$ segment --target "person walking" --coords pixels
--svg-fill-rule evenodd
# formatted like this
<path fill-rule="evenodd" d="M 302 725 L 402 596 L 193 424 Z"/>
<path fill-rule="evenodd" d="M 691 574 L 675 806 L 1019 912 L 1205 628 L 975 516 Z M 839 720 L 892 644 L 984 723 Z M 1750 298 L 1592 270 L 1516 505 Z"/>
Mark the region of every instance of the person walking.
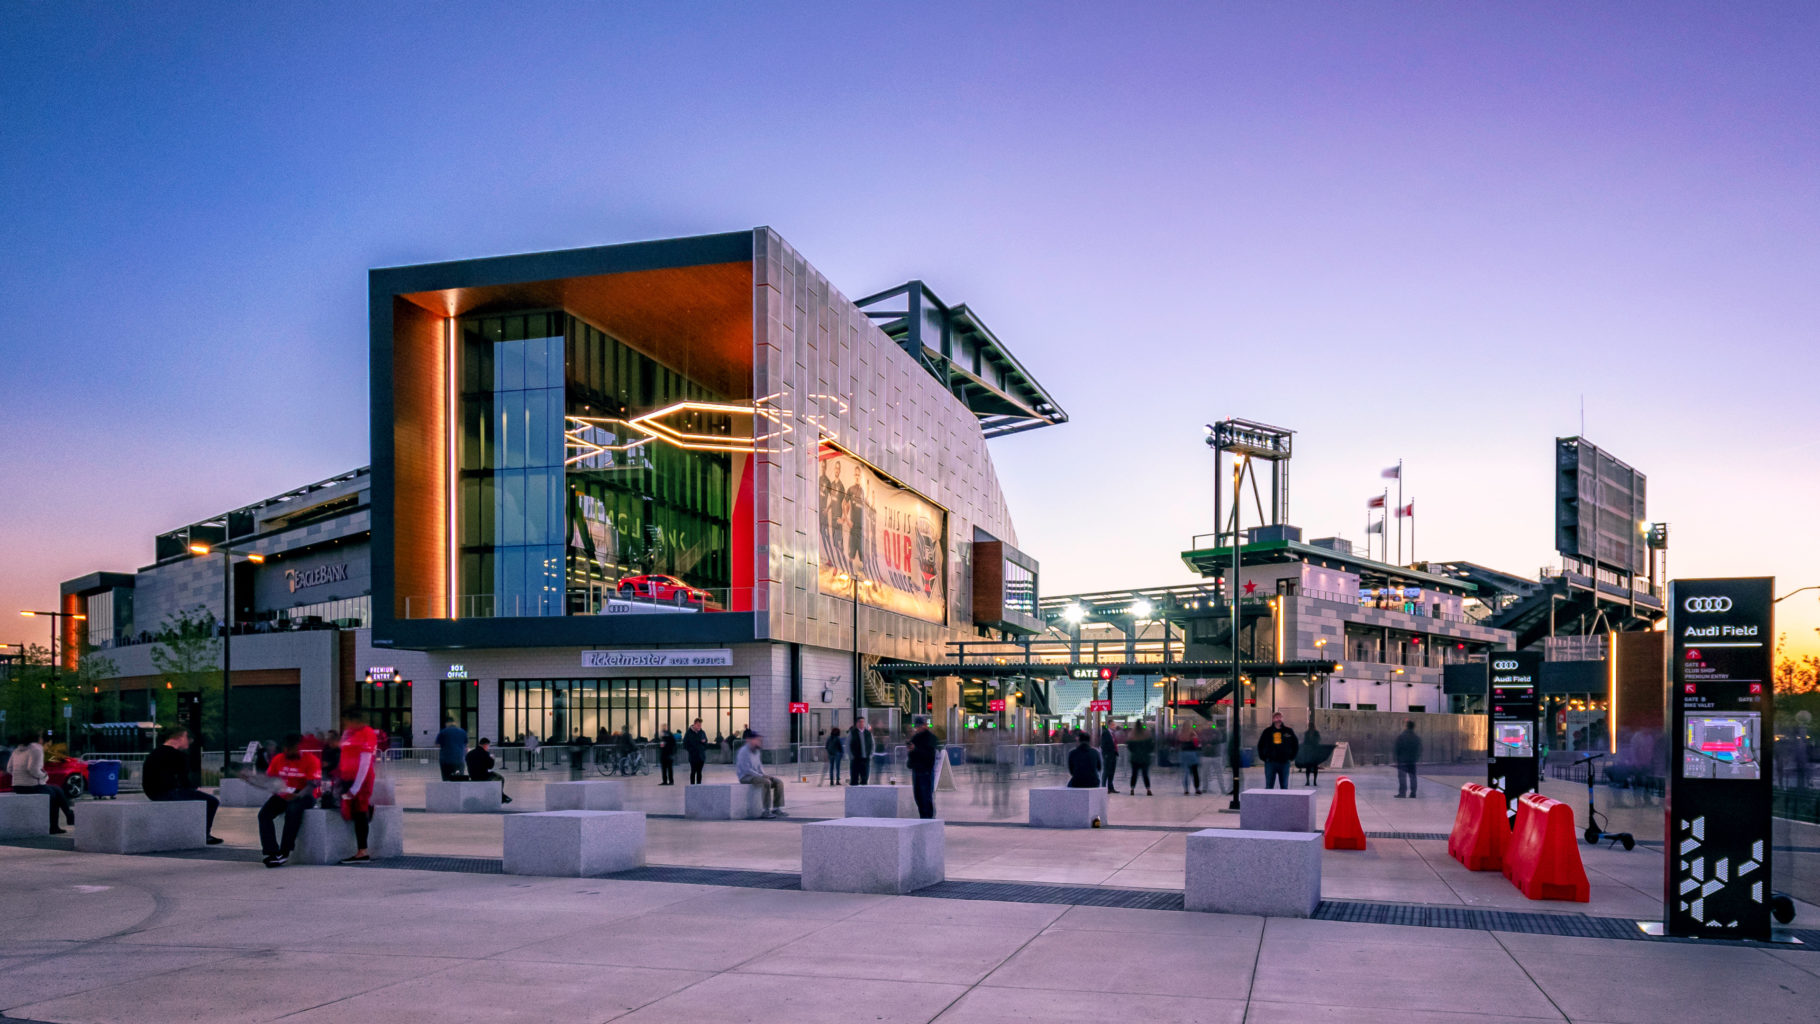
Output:
<path fill-rule="evenodd" d="M 776 818 L 786 816 L 784 783 L 780 778 L 766 774 L 763 770 L 762 757 L 762 735 L 748 730 L 745 742 L 739 749 L 735 759 L 736 778 L 739 783 L 761 787 L 762 818 Z"/>
<path fill-rule="evenodd" d="M 1129 785 L 1130 795 L 1135 795 L 1135 787 L 1141 773 L 1145 784 L 1147 795 L 1153 795 L 1150 777 L 1150 768 L 1156 747 L 1155 741 L 1148 729 L 1141 722 L 1134 727 L 1127 742 L 1127 753 L 1130 760 L 1130 776 Z"/>
<path fill-rule="evenodd" d="M 7 771 L 12 776 L 13 792 L 20 794 L 41 794 L 49 797 L 49 834 L 63 834 L 66 830 L 57 824 L 60 812 L 68 825 L 74 826 L 74 814 L 63 788 L 50 785 L 45 766 L 45 756 L 42 744 L 43 733 L 35 730 L 24 735 L 9 756 Z"/>
<path fill-rule="evenodd" d="M 1407 780 L 1407 798 L 1414 798 L 1417 794 L 1417 765 L 1421 758 L 1422 742 L 1413 720 L 1409 720 L 1393 744 L 1393 753 L 1397 768 L 1398 787 L 1397 798 L 1405 797 L 1405 783 Z"/>
<path fill-rule="evenodd" d="M 674 786 L 674 764 L 678 747 L 677 737 L 673 729 L 667 723 L 661 731 L 658 743 L 661 777 L 660 786 Z"/>
<path fill-rule="evenodd" d="M 705 753 L 708 743 L 702 724 L 702 720 L 698 717 L 692 722 L 683 739 L 683 747 L 687 754 L 690 769 L 689 784 L 701 784 L 703 768 L 705 761 Z"/>
<path fill-rule="evenodd" d="M 833 786 L 841 786 L 840 773 L 840 765 L 844 752 L 841 730 L 837 727 L 833 727 L 828 730 L 824 746 L 828 762 L 828 774 L 829 784 Z"/>
<path fill-rule="evenodd" d="M 1105 784 L 1109 793 L 1116 793 L 1116 777 L 1118 758 L 1118 743 L 1116 734 L 1111 725 L 1107 724 L 1101 728 L 1098 747 L 1101 757 Z"/>
<path fill-rule="evenodd" d="M 1092 747 L 1090 738 L 1084 730 L 1077 734 L 1077 746 L 1068 754 L 1067 765 L 1069 773 L 1068 788 L 1092 789 L 1098 787 L 1100 778 L 1101 760 L 1100 754 Z"/>
<path fill-rule="evenodd" d="M 342 860 L 341 864 L 365 864 L 371 860 L 368 850 L 372 797 L 376 781 L 381 734 L 366 723 L 364 711 L 355 705 L 343 709 L 338 774 L 339 807 L 342 817 L 353 824 L 357 849 L 355 854 Z"/>
<path fill-rule="evenodd" d="M 876 751 L 877 738 L 870 728 L 868 719 L 860 716 L 849 730 L 848 737 L 848 750 L 851 761 L 849 769 L 849 784 L 854 785 L 868 785 L 872 761 Z"/>
<path fill-rule="evenodd" d="M 1178 732 L 1178 753 L 1181 762 L 1183 791 L 1185 796 L 1189 794 L 1191 780 L 1193 787 L 1192 793 L 1199 795 L 1204 791 L 1200 771 L 1202 743 L 1199 730 L 1190 725 L 1184 724 Z"/>
<path fill-rule="evenodd" d="M 934 800 L 933 796 L 939 751 L 935 736 L 928 726 L 926 719 L 919 717 L 917 721 L 918 725 L 910 740 L 907 756 L 907 765 L 912 775 L 913 793 L 920 819 L 933 819 L 935 815 Z"/>
<path fill-rule="evenodd" d="M 486 737 L 482 737 L 474 748 L 466 754 L 466 769 L 469 781 L 497 781 L 501 783 L 501 803 L 512 803 L 512 798 L 504 792 L 502 775 L 495 771 L 496 760 L 490 751 L 490 740 Z"/>
<path fill-rule="evenodd" d="M 1296 733 L 1284 724 L 1281 712 L 1273 712 L 1271 725 L 1261 733 L 1257 749 L 1265 770 L 1266 789 L 1275 788 L 1287 789 L 1290 765 L 1294 761 L 1298 746 Z"/>
<path fill-rule="evenodd" d="M 197 801 L 206 803 L 205 825 L 206 843 L 219 846 L 224 841 L 212 834 L 212 828 L 219 805 L 218 798 L 199 791 L 190 774 L 190 760 L 186 753 L 190 747 L 190 734 L 184 726 L 173 726 L 165 729 L 163 742 L 149 754 L 141 768 L 143 793 L 151 801 Z"/>
<path fill-rule="evenodd" d="M 1318 786 L 1318 774 L 1327 753 L 1322 748 L 1322 735 L 1311 719 L 1309 726 L 1300 738 L 1298 754 L 1295 764 L 1297 768 L 1303 772 L 1305 784 L 1311 786 Z"/>
<path fill-rule="evenodd" d="M 439 750 L 439 767 L 443 781 L 455 781 L 462 777 L 467 751 L 468 737 L 466 732 L 458 726 L 454 717 L 449 717 L 444 720 L 444 725 L 434 740 Z"/>
<path fill-rule="evenodd" d="M 278 781 L 278 787 L 257 813 L 257 821 L 264 864 L 269 868 L 283 867 L 293 851 L 304 814 L 313 804 L 317 785 L 322 777 L 320 758 L 301 751 L 302 735 L 293 732 L 284 737 L 281 752 L 268 763 L 266 775 Z M 273 823 L 280 815 L 284 819 L 281 839 Z"/>

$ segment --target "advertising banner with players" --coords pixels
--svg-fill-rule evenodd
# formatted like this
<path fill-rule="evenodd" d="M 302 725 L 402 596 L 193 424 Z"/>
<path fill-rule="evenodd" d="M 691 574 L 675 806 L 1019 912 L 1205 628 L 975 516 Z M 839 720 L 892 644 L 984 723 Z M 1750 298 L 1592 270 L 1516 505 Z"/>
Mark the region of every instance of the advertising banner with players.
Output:
<path fill-rule="evenodd" d="M 946 569 L 946 511 L 880 473 L 870 465 L 843 450 L 824 444 L 819 451 L 820 548 L 819 590 L 826 594 L 851 598 L 854 585 L 839 579 L 843 574 L 872 582 L 859 588 L 860 602 L 936 623 L 947 622 Z"/>

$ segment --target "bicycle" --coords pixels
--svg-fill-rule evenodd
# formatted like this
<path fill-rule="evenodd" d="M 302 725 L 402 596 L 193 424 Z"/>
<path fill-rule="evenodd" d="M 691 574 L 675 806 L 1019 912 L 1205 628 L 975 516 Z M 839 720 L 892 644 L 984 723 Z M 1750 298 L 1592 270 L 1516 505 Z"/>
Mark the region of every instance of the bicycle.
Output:
<path fill-rule="evenodd" d="M 610 777 L 615 775 L 628 776 L 649 775 L 651 768 L 641 752 L 622 755 L 618 754 L 610 755 L 603 761 L 597 762 L 595 766 L 599 774 Z"/>

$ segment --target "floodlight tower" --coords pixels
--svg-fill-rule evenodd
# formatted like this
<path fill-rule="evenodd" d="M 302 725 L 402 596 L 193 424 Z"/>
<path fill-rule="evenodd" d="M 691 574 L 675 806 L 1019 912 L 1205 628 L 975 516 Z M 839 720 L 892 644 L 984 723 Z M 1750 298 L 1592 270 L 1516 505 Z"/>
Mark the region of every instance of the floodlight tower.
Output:
<path fill-rule="evenodd" d="M 1242 781 L 1242 762 L 1239 752 L 1240 707 L 1242 699 L 1240 649 L 1240 627 L 1241 509 L 1243 480 L 1249 475 L 1261 525 L 1276 525 L 1285 521 L 1288 503 L 1288 461 L 1292 454 L 1292 431 L 1247 420 L 1231 418 L 1207 425 L 1205 443 L 1216 452 L 1215 474 L 1216 526 L 1222 538 L 1228 533 L 1223 508 L 1223 465 L 1230 460 L 1232 507 L 1229 533 L 1232 556 L 1231 578 L 1227 581 L 1228 607 L 1231 624 L 1231 711 L 1227 746 L 1233 781 L 1229 810 L 1240 810 Z M 1257 460 L 1269 463 L 1271 500 L 1269 517 L 1264 514 L 1255 467 Z"/>

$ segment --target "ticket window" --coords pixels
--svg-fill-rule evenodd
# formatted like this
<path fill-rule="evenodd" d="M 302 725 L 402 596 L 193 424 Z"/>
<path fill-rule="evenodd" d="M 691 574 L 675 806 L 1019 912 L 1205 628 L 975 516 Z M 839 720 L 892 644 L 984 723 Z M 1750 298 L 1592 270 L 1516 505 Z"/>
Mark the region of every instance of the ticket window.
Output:
<path fill-rule="evenodd" d="M 458 678 L 443 680 L 438 728 L 451 717 L 469 735 L 470 743 L 478 741 L 478 701 L 479 685 L 477 680 Z"/>

